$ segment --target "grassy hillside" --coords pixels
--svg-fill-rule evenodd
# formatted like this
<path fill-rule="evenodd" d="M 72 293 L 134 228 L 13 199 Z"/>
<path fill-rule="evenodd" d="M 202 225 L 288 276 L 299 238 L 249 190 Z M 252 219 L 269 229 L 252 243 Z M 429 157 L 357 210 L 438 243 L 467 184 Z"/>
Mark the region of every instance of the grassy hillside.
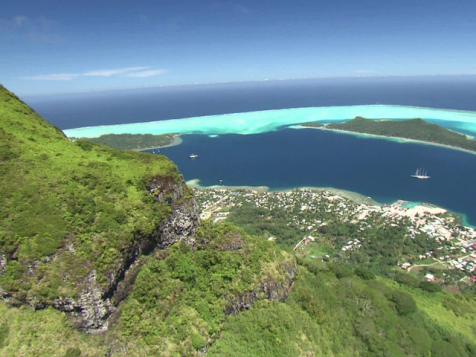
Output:
<path fill-rule="evenodd" d="M 230 308 L 238 305 L 239 297 L 250 294 L 250 308 L 257 301 L 269 298 L 264 287 L 272 282 L 276 296 L 271 299 L 278 301 L 285 297 L 283 288 L 290 282 L 288 272 L 296 270 L 294 258 L 289 254 L 278 249 L 270 242 L 248 236 L 234 226 L 204 224 L 197 235 L 198 243 L 195 251 L 185 244 L 179 244 L 167 250 L 159 250 L 155 254 L 143 258 L 140 262 L 142 266 L 130 294 L 120 307 L 120 313 L 115 316 L 113 325 L 107 333 L 96 336 L 80 333 L 63 314 L 50 308 L 36 312 L 26 307 L 20 308 L 8 307 L 0 302 L 0 356 L 16 356 L 20 353 L 29 356 L 65 356 L 68 351 L 87 356 L 103 356 L 107 353 L 114 356 L 149 356 L 153 355 L 180 356 L 198 355 L 219 338 L 225 322 L 230 315 Z"/>
<path fill-rule="evenodd" d="M 349 121 L 342 123 L 325 125 L 325 128 L 377 135 L 403 138 L 417 140 L 456 147 L 472 151 L 476 151 L 476 140 L 469 138 L 462 134 L 454 132 L 434 124 L 429 123 L 422 119 L 400 120 L 396 121 L 388 120 L 372 120 L 359 117 L 357 117 Z M 316 123 L 310 123 L 305 126 L 311 126 L 322 127 L 322 124 Z"/>
<path fill-rule="evenodd" d="M 442 292 L 431 293 L 399 284 L 384 278 L 363 278 L 348 267 L 343 268 L 309 262 L 300 262 L 298 278 L 287 301 L 259 300 L 251 309 L 226 317 L 222 309 L 225 296 L 246 281 L 246 276 L 256 265 L 231 276 L 239 277 L 228 287 L 229 268 L 218 276 L 221 269 L 232 264 L 232 253 L 216 262 L 210 278 L 202 269 L 206 268 L 204 257 L 215 259 L 221 255 L 213 249 L 203 251 L 196 257 L 191 257 L 191 252 L 177 246 L 168 256 L 149 260 L 140 275 L 133 293 L 124 305 L 120 320 L 108 334 L 96 336 L 81 334 L 73 328 L 63 314 L 51 309 L 34 312 L 27 308 L 13 308 L 0 304 L 0 354 L 7 356 L 80 356 L 144 356 L 157 355 L 172 356 L 191 355 L 228 356 L 414 356 L 472 357 L 476 354 L 475 299 L 469 297 L 448 295 Z M 189 271 L 173 268 L 172 262 L 177 260 L 193 262 Z M 235 260 L 247 264 L 264 255 Z M 270 254 L 269 247 L 262 251 Z"/>
<path fill-rule="evenodd" d="M 232 355 L 237 356 L 448 356 L 474 356 L 476 352 L 474 299 L 453 298 L 441 293 L 430 293 L 412 290 L 385 279 L 358 276 L 348 267 L 326 265 L 308 262 L 300 266 L 299 278 L 288 301 L 284 303 L 272 303 L 264 302 L 249 311 L 232 318 L 227 322 L 222 338 L 213 345 L 209 352 L 210 356 Z M 464 311 L 457 315 L 447 311 L 442 303 L 445 298 L 463 306 Z M 439 314 L 444 311 L 448 320 L 441 319 Z"/>
<path fill-rule="evenodd" d="M 164 157 L 128 152 L 122 152 L 82 141 L 70 142 L 61 131 L 50 125 L 6 89 L 0 88 L 0 253 L 8 261 L 0 278 L 0 287 L 21 299 L 48 301 L 60 296 L 75 296 L 88 272 L 96 269 L 98 282 L 105 286 L 110 282 L 122 255 L 138 240 L 151 233 L 170 212 L 170 207 L 156 202 L 146 191 L 146 184 L 153 176 L 179 182 L 180 177 L 175 165 Z"/>

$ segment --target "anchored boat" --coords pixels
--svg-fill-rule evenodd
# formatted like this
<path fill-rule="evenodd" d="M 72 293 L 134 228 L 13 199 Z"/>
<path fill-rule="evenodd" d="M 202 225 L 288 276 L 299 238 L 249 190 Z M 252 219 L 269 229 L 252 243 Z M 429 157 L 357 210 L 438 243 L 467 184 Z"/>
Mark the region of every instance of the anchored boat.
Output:
<path fill-rule="evenodd" d="M 426 170 L 420 168 L 416 170 L 415 174 L 411 175 L 411 177 L 416 178 L 421 180 L 425 180 L 430 178 L 430 175 L 429 177 Z"/>

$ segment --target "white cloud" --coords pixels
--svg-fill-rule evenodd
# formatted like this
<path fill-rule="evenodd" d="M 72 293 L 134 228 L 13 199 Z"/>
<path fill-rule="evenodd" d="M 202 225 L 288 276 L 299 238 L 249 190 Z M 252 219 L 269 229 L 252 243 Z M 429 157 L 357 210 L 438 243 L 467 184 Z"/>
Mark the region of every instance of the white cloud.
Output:
<path fill-rule="evenodd" d="M 115 69 L 97 70 L 86 72 L 82 74 L 83 76 L 94 77 L 110 77 L 122 75 L 126 75 L 140 71 L 148 70 L 151 67 L 145 67 L 141 66 L 143 67 L 128 67 Z"/>
<path fill-rule="evenodd" d="M 166 71 L 162 69 L 150 69 L 146 70 L 143 70 L 130 73 L 129 72 L 126 76 L 128 77 L 139 78 L 145 78 L 157 76 L 164 74 Z"/>
<path fill-rule="evenodd" d="M 57 73 L 36 75 L 28 77 L 22 79 L 45 81 L 68 81 L 83 77 L 104 77 L 102 78 L 119 77 L 146 78 L 156 76 L 166 73 L 165 69 L 159 69 L 143 66 L 138 66 L 134 67 L 128 67 L 109 69 L 105 69 L 89 71 L 78 73 Z"/>

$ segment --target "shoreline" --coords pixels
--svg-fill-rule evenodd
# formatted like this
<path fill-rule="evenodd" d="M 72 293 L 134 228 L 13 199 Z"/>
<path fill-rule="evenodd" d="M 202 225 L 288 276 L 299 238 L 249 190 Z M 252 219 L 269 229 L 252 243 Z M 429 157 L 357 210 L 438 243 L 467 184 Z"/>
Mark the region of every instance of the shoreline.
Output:
<path fill-rule="evenodd" d="M 187 181 L 186 182 L 187 186 L 198 189 L 202 190 L 213 189 L 236 190 L 247 190 L 261 192 L 269 192 L 273 191 L 267 186 L 236 186 L 218 185 L 202 186 L 200 183 L 200 179 L 192 179 Z"/>
<path fill-rule="evenodd" d="M 324 131 L 333 132 L 338 134 L 349 135 L 365 138 L 371 138 L 396 142 L 402 144 L 408 144 L 406 143 L 440 147 L 451 150 L 463 152 L 473 155 L 476 155 L 476 151 L 450 145 L 415 139 L 393 136 L 375 134 L 358 132 L 354 131 L 330 128 L 323 126 L 319 127 L 315 126 L 298 125 L 294 125 L 289 128 L 300 129 L 315 129 Z"/>
<path fill-rule="evenodd" d="M 130 151 L 142 152 L 146 151 L 151 150 L 166 148 L 170 147 L 177 146 L 183 143 L 183 139 L 182 139 L 181 135 L 175 135 L 174 133 L 173 137 L 173 141 L 168 144 L 163 145 L 159 146 L 150 147 L 138 149 L 133 149 Z"/>
<path fill-rule="evenodd" d="M 267 186 L 238 186 L 218 185 L 202 186 L 199 179 L 193 179 L 185 182 L 190 187 L 202 190 L 220 189 L 233 191 L 246 190 L 260 192 L 283 192 L 302 191 L 307 190 L 323 192 L 326 191 L 348 199 L 356 203 L 368 204 L 378 206 L 383 206 L 387 203 L 382 203 L 360 193 L 332 187 L 324 187 L 314 186 L 285 188 L 273 189 Z"/>
<path fill-rule="evenodd" d="M 422 207 L 443 209 L 449 214 L 456 217 L 460 222 L 461 225 L 475 230 L 476 226 L 470 223 L 466 214 L 458 212 L 455 212 L 447 208 L 433 204 L 429 202 L 415 201 L 410 201 L 401 199 L 397 199 L 386 203 L 377 201 L 370 196 L 366 196 L 357 192 L 331 187 L 323 187 L 315 186 L 273 189 L 267 186 L 236 186 L 218 185 L 202 186 L 200 183 L 200 179 L 192 179 L 187 181 L 186 182 L 187 186 L 200 190 L 210 190 L 219 189 L 233 191 L 238 191 L 243 190 L 259 192 L 288 192 L 304 190 L 308 190 L 320 192 L 329 192 L 349 200 L 355 203 L 381 207 L 386 206 L 390 206 L 398 203 L 415 204 L 415 207 L 421 206 Z"/>

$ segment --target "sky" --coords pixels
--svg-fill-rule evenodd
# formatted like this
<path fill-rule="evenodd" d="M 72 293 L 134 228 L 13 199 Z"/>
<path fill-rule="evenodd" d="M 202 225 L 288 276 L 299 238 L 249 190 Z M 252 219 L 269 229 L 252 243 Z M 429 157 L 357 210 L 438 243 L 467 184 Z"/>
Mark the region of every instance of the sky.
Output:
<path fill-rule="evenodd" d="M 476 74 L 476 0 L 358 0 L 306 0 L 210 0 L 85 0 L 79 1 L 57 0 L 17 0 L 2 2 L 0 14 L 0 83 L 20 95 L 40 95 L 189 84 L 302 78 L 341 77 Z"/>

